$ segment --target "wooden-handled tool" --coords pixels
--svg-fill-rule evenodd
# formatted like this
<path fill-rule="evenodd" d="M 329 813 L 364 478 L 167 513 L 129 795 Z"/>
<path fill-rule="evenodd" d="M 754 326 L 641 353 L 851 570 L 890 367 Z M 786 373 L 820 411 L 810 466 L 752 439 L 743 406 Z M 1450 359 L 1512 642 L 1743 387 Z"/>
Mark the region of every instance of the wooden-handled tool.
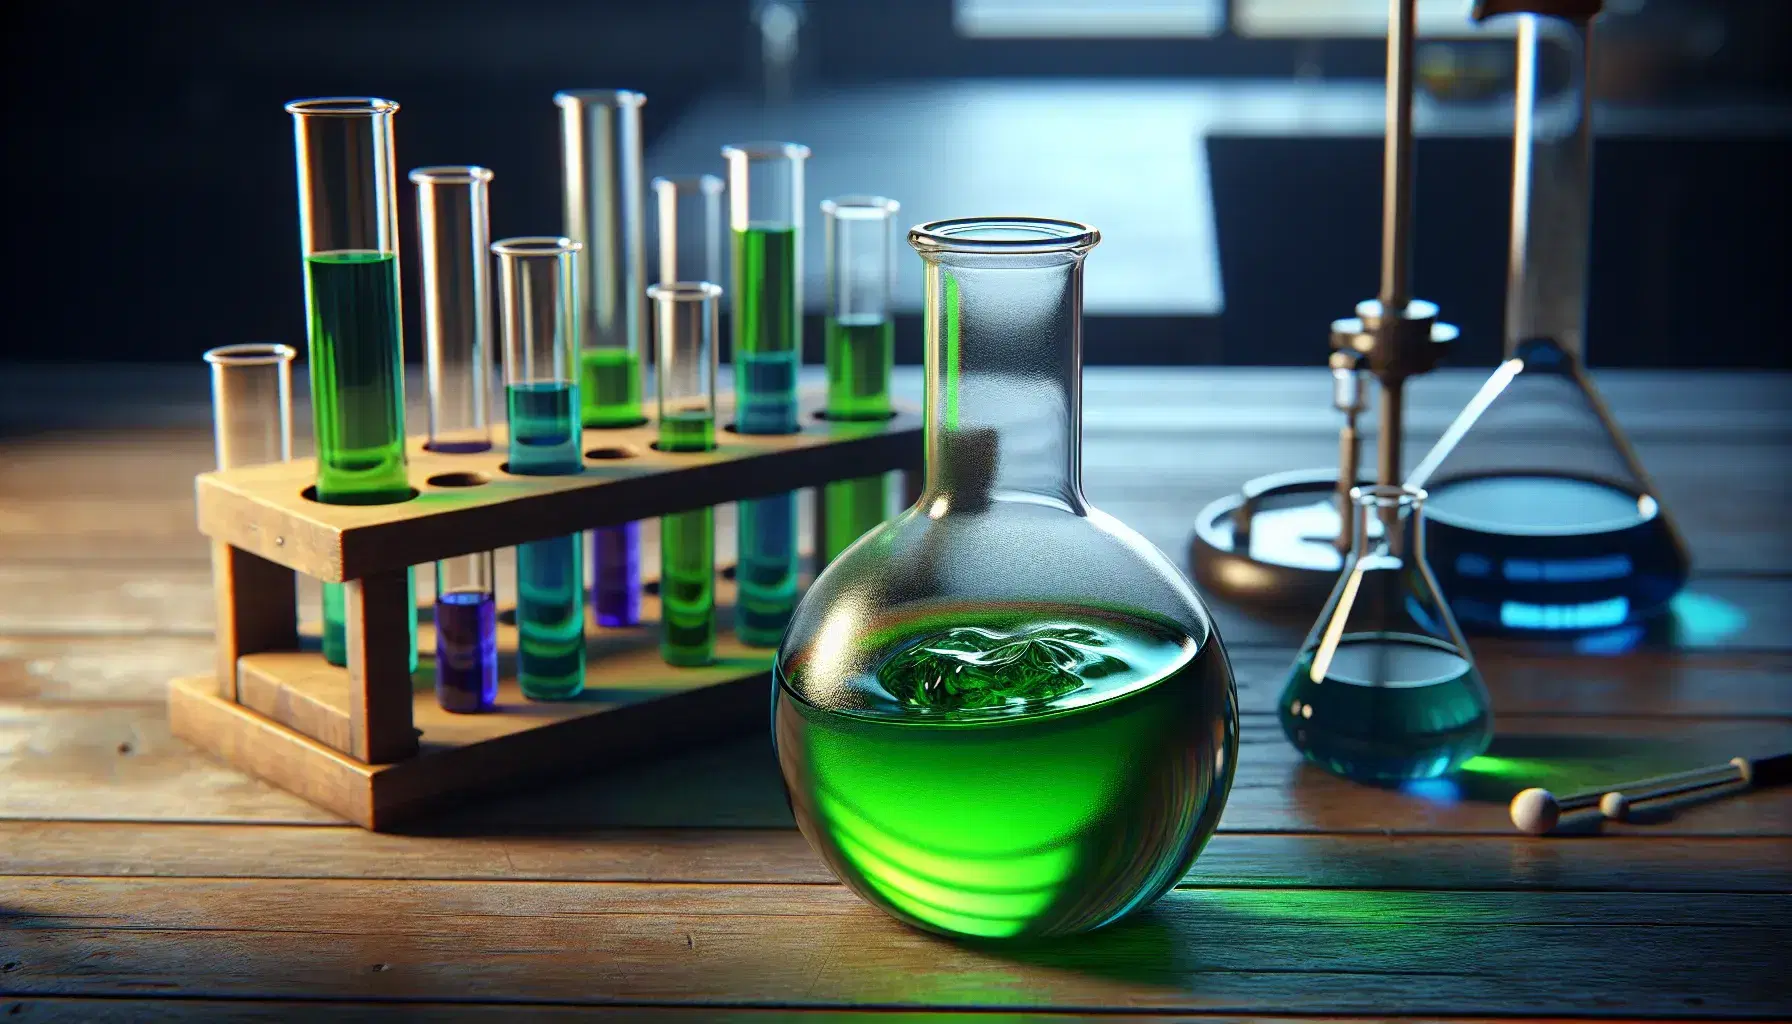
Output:
<path fill-rule="evenodd" d="M 1741 782 L 1747 788 L 1765 787 L 1792 781 L 1792 751 L 1758 759 L 1734 758 L 1723 764 L 1628 783 L 1606 789 L 1585 791 L 1559 798 L 1543 788 L 1528 788 L 1515 795 L 1508 808 L 1512 822 L 1519 830 L 1536 835 L 1546 834 L 1554 828 L 1562 814 L 1597 806 L 1608 820 L 1622 820 L 1639 804 Z"/>

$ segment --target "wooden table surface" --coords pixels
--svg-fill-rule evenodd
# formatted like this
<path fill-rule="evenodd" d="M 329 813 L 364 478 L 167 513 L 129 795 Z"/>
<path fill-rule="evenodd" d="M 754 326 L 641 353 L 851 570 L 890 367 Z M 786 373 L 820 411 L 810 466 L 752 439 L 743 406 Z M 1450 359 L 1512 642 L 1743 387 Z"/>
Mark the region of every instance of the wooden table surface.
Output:
<path fill-rule="evenodd" d="M 1477 642 L 1499 718 L 1491 771 L 1387 791 L 1351 784 L 1301 764 L 1269 712 L 1305 624 L 1267 622 L 1215 607 L 1237 670 L 1243 717 L 1239 774 L 1218 833 L 1183 884 L 1148 913 L 1089 937 L 1018 949 L 956 944 L 899 927 L 836 885 L 793 829 L 764 733 L 467 809 L 407 835 L 371 835 L 201 755 L 169 736 L 162 698 L 169 677 L 209 670 L 211 610 L 206 549 L 193 527 L 191 476 L 210 460 L 204 375 L 194 368 L 0 370 L 0 1014 L 5 1020 L 264 1019 L 347 1013 L 350 1019 L 508 1018 L 527 1004 L 567 1015 L 600 1007 L 651 1020 L 825 1018 L 830 1012 L 979 1011 L 976 1021 L 1072 1014 L 1541 1017 L 1789 1017 L 1792 1000 L 1792 790 L 1697 803 L 1594 834 L 1538 839 L 1512 833 L 1504 799 L 1527 783 L 1565 789 L 1792 748 L 1791 377 L 1607 372 L 1598 378 L 1690 541 L 1696 576 L 1668 621 L 1628 653 L 1580 653 L 1568 644 Z M 1089 371 L 1084 459 L 1090 498 L 1181 558 L 1195 510 L 1257 472 L 1326 464 L 1336 444 L 1321 371 Z M 1478 383 L 1479 373 L 1447 370 L 1411 385 L 1411 450 L 1421 452 Z"/>

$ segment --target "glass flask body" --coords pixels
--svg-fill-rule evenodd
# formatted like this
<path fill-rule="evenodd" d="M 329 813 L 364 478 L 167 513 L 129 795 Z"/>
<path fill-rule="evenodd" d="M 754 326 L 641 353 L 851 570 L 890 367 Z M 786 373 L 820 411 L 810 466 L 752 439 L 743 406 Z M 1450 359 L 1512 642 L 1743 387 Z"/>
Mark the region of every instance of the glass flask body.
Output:
<path fill-rule="evenodd" d="M 1636 456 L 1570 349 L 1546 338 L 1521 341 L 1407 481 L 1428 491 L 1428 557 L 1459 621 L 1477 632 L 1569 634 L 1633 626 L 1661 611 L 1687 580 L 1689 560 L 1679 535 Z"/>
<path fill-rule="evenodd" d="M 1424 558 L 1423 490 L 1379 485 L 1352 490 L 1356 518 L 1353 549 L 1332 595 L 1304 644 L 1277 707 L 1286 737 L 1308 760 L 1339 775 L 1374 783 L 1443 776 L 1485 750 L 1493 732 L 1489 699 L 1470 652 Z"/>
<path fill-rule="evenodd" d="M 778 654 L 774 700 L 775 741 L 794 813 L 804 834 L 840 878 L 867 900 L 907 923 L 938 932 L 993 939 L 1058 935 L 1100 927 L 1156 899 L 1181 878 L 1215 827 L 1233 778 L 1237 741 L 1236 693 L 1227 657 L 1204 606 L 1181 573 L 1140 535 L 1085 503 L 1080 484 L 1080 318 L 1082 261 L 1100 237 L 1084 224 L 1018 219 L 941 221 L 913 229 L 909 240 L 926 262 L 927 484 L 915 506 L 870 532 L 828 565 L 798 607 Z"/>

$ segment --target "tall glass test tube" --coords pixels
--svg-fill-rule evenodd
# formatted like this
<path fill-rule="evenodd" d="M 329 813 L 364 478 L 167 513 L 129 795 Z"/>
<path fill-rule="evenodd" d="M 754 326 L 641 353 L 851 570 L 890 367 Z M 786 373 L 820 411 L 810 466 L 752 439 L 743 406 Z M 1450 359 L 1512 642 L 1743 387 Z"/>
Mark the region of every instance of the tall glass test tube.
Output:
<path fill-rule="evenodd" d="M 561 475 L 581 472 L 576 286 L 578 242 L 564 237 L 526 237 L 501 240 L 491 247 L 499 262 L 500 303 L 509 433 L 508 472 L 518 475 Z M 517 549 L 518 684 L 526 697 L 537 700 L 569 699 L 583 692 L 585 655 L 580 534 L 518 545 Z"/>
<path fill-rule="evenodd" d="M 658 284 L 669 285 L 679 282 L 710 282 L 720 285 L 721 202 L 724 186 L 722 179 L 714 175 L 706 174 L 686 177 L 655 177 L 650 186 L 654 198 L 657 253 Z"/>
<path fill-rule="evenodd" d="M 393 153 L 393 119 L 399 105 L 381 98 L 302 99 L 285 105 L 295 124 L 301 248 L 305 269 L 310 379 L 317 458 L 316 498 L 331 504 L 378 504 L 405 500 L 410 496 L 404 444 L 402 340 Z M 324 654 L 333 664 L 346 665 L 342 586 L 324 584 Z M 415 667 L 414 627 L 411 658 Z"/>
<path fill-rule="evenodd" d="M 409 175 L 417 191 L 430 425 L 428 448 L 445 454 L 489 451 L 492 442 L 488 411 L 491 325 L 487 257 L 489 246 L 488 186 L 493 174 L 478 166 L 421 167 Z M 491 552 L 480 552 L 435 563 L 436 697 L 443 710 L 464 713 L 483 712 L 495 706 L 498 682 L 494 559 Z"/>
<path fill-rule="evenodd" d="M 798 430 L 796 388 L 801 355 L 802 313 L 801 263 L 804 163 L 810 150 L 793 142 L 725 146 L 722 153 L 727 163 L 732 256 L 732 334 L 736 400 L 736 429 L 745 434 L 782 434 Z M 739 503 L 736 632 L 743 644 L 773 648 L 779 643 L 796 603 L 798 572 L 796 493 Z"/>
<path fill-rule="evenodd" d="M 720 287 L 710 282 L 684 282 L 652 286 L 647 293 L 654 303 L 657 346 L 658 449 L 669 452 L 701 452 L 715 448 L 716 388 L 716 338 Z M 674 666 L 703 665 L 714 659 L 716 636 L 715 603 L 714 509 L 706 507 L 661 517 L 662 659 Z"/>
<path fill-rule="evenodd" d="M 901 207 L 896 201 L 881 197 L 855 196 L 823 200 L 827 268 L 826 365 L 828 384 L 826 414 L 830 420 L 882 420 L 894 414 L 890 392 L 895 331 L 889 302 L 894 279 L 894 217 Z M 886 517 L 890 499 L 886 474 L 831 483 L 822 490 L 820 557 L 829 562 Z"/>
<path fill-rule="evenodd" d="M 571 90 L 555 94 L 562 121 L 563 209 L 565 235 L 585 246 L 578 277 L 580 420 L 586 428 L 629 427 L 644 422 L 642 398 L 643 358 L 646 337 L 643 182 L 640 110 L 646 97 L 626 90 Z M 634 523 L 592 531 L 593 612 L 600 626 L 624 627 L 640 623 L 639 529 Z"/>

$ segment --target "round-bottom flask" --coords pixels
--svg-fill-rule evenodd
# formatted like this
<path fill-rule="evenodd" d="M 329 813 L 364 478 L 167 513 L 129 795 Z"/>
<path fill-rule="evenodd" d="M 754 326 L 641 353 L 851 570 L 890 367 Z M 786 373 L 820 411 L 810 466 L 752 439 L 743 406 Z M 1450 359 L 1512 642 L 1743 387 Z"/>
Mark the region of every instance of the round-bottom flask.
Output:
<path fill-rule="evenodd" d="M 1353 489 L 1356 514 L 1355 543 L 1338 583 L 1297 658 L 1277 709 L 1286 736 L 1308 760 L 1335 773 L 1364 781 L 1388 782 L 1445 775 L 1485 750 L 1493 734 L 1489 699 L 1471 654 L 1425 560 L 1422 489 L 1381 486 Z"/>
<path fill-rule="evenodd" d="M 1220 639 L 1200 600 L 1177 568 L 1138 534 L 1085 503 L 1080 484 L 1080 279 L 1083 258 L 1100 236 L 1083 224 L 1029 219 L 975 220 L 924 224 L 909 235 L 926 264 L 927 487 L 914 507 L 864 536 L 827 567 L 799 606 L 778 655 L 773 724 L 779 760 L 799 827 L 836 874 L 865 899 L 910 924 L 938 932 L 993 939 L 1065 934 L 1101 927 L 1156 899 L 1180 880 L 1215 828 L 1233 777 L 1237 746 L 1236 688 Z"/>

